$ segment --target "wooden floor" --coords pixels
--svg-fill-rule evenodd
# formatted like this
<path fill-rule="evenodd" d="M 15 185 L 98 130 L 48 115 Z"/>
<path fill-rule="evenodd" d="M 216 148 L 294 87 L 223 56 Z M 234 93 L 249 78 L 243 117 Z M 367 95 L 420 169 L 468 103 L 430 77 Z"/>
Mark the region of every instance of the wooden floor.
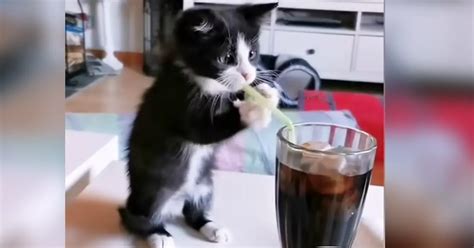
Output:
<path fill-rule="evenodd" d="M 146 76 L 134 68 L 125 67 L 119 76 L 107 76 L 100 79 L 79 92 L 66 99 L 66 112 L 87 113 L 126 113 L 135 112 L 144 91 L 150 86 L 154 79 Z"/>
<path fill-rule="evenodd" d="M 78 113 L 131 113 L 135 112 L 137 107 L 140 102 L 143 92 L 152 84 L 153 79 L 144 75 L 137 67 L 126 67 L 118 76 L 107 76 L 100 79 L 79 92 L 66 99 L 66 111 Z M 384 173 L 383 164 L 376 164 L 373 171 L 372 184 L 379 185 L 384 185 Z"/>

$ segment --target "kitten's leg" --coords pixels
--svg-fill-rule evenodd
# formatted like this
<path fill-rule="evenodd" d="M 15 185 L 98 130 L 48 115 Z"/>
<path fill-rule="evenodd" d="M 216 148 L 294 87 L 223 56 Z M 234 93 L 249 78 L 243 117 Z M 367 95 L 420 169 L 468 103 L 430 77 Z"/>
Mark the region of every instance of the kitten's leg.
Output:
<path fill-rule="evenodd" d="M 210 241 L 218 243 L 226 243 L 230 241 L 230 234 L 227 229 L 221 227 L 207 217 L 207 213 L 209 212 L 211 206 L 212 200 L 212 185 L 206 184 L 200 184 L 196 186 L 194 195 L 188 198 L 185 202 L 183 209 L 183 214 L 187 223 L 194 229 L 200 232 Z"/>
<path fill-rule="evenodd" d="M 145 195 L 143 194 L 131 194 L 127 200 L 127 204 L 125 208 L 120 208 L 119 211 L 124 227 L 131 233 L 136 235 L 146 240 L 150 248 L 173 248 L 175 247 L 173 239 L 170 233 L 166 230 L 163 222 L 156 218 L 159 214 L 154 212 L 155 209 L 161 209 L 160 204 L 164 204 L 168 198 L 166 192 L 160 192 L 158 193 Z"/>

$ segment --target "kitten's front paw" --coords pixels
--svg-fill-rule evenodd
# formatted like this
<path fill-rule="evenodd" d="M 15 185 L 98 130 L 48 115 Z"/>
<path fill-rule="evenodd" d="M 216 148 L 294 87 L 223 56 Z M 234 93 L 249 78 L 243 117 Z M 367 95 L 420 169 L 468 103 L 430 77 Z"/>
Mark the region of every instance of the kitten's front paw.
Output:
<path fill-rule="evenodd" d="M 264 96 L 268 99 L 269 99 L 273 106 L 276 107 L 277 107 L 280 99 L 278 90 L 277 89 L 272 87 L 267 84 L 263 83 L 256 86 L 256 89 Z"/>
<path fill-rule="evenodd" d="M 151 234 L 147 239 L 147 242 L 150 248 L 175 248 L 175 246 L 173 238 L 171 236 L 155 234 Z"/>
<path fill-rule="evenodd" d="M 261 129 L 266 127 L 270 124 L 271 120 L 271 111 L 267 108 L 256 103 L 251 101 L 242 101 L 235 104 L 239 109 L 240 116 L 241 120 L 246 126 L 257 129 Z"/>
<path fill-rule="evenodd" d="M 270 124 L 272 115 L 271 110 L 252 101 L 239 101 L 233 104 L 239 108 L 239 112 L 241 116 L 241 121 L 249 127 L 257 129 L 261 129 L 266 127 Z M 256 88 L 263 96 L 270 100 L 271 105 L 277 108 L 279 101 L 279 94 L 277 89 L 273 88 L 266 84 L 259 84 Z"/>
<path fill-rule="evenodd" d="M 200 232 L 210 241 L 218 243 L 226 243 L 230 242 L 230 233 L 227 229 L 219 227 L 213 222 L 209 222 L 200 229 Z"/>

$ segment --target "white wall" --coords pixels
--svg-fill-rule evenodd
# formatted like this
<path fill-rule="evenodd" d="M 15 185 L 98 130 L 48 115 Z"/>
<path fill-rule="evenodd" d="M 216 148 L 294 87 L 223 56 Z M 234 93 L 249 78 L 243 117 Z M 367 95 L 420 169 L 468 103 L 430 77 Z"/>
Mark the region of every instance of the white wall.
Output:
<path fill-rule="evenodd" d="M 110 2 L 110 9 L 109 10 L 112 14 L 112 26 L 111 28 L 116 52 L 117 51 L 143 52 L 143 0 L 104 0 Z M 86 47 L 92 49 L 104 49 L 100 39 L 101 28 L 96 15 L 99 14 L 102 7 L 100 3 L 102 0 L 81 0 L 84 10 L 84 12 L 90 16 L 90 21 L 91 29 L 86 32 Z M 65 0 L 65 10 L 72 12 L 81 12 L 76 0 Z"/>

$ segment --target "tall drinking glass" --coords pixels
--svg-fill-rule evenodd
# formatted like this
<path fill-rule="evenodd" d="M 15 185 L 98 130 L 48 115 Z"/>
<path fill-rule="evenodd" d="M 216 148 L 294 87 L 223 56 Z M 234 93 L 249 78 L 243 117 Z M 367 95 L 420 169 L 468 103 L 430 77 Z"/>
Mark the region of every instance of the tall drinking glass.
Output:
<path fill-rule="evenodd" d="M 282 247 L 287 248 L 311 248 L 328 246 L 351 247 L 355 237 L 371 177 L 376 148 L 376 139 L 367 133 L 354 128 L 322 123 L 302 123 L 295 126 L 295 140 L 290 139 L 290 128 L 284 127 L 278 132 L 277 151 L 276 196 L 277 219 Z"/>

